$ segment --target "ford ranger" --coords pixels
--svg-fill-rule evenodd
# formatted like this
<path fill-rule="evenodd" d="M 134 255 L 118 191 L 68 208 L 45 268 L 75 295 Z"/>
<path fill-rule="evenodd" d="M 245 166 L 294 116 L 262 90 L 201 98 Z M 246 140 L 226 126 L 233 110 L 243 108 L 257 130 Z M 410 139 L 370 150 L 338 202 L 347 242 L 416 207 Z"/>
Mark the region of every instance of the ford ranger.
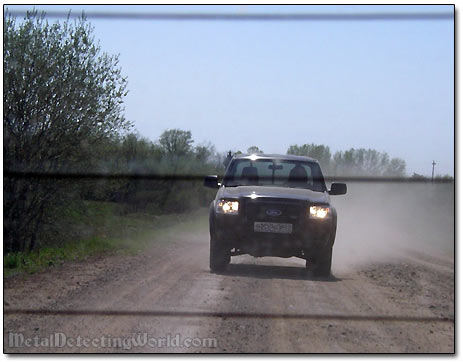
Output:
<path fill-rule="evenodd" d="M 331 183 L 331 189 L 327 190 L 320 166 L 316 160 L 302 156 L 254 154 L 255 155 L 239 155 L 232 158 L 226 170 L 223 180 L 219 181 L 218 176 L 206 176 L 204 183 L 207 187 L 218 188 L 215 200 L 211 203 L 209 219 L 210 231 L 210 270 L 215 271 L 223 271 L 230 262 L 231 256 L 247 254 L 257 257 L 269 256 L 284 257 L 298 257 L 306 260 L 306 268 L 312 270 L 313 275 L 326 277 L 331 274 L 332 249 L 335 240 L 337 221 L 337 213 L 330 201 L 330 195 L 339 195 L 347 193 L 347 186 L 342 183 Z"/>

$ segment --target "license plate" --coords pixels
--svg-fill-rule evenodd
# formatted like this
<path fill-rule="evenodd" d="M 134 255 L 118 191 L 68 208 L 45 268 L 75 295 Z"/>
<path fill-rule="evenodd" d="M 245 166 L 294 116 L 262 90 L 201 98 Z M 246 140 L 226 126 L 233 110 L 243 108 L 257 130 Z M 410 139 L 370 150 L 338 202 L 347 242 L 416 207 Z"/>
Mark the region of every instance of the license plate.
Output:
<path fill-rule="evenodd" d="M 288 234 L 292 233 L 292 224 L 288 223 L 280 223 L 260 222 L 254 222 L 254 231 L 256 232 L 260 232 L 277 233 Z"/>

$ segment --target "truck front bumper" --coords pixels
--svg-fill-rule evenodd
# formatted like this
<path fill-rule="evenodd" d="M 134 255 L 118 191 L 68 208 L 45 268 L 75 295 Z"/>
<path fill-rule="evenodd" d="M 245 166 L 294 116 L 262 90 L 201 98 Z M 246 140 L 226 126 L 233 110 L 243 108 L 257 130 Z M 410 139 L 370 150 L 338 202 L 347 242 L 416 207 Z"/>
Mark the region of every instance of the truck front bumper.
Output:
<path fill-rule="evenodd" d="M 256 232 L 254 226 L 255 221 L 251 219 L 241 217 L 238 215 L 216 215 L 213 222 L 214 224 L 211 230 L 219 241 L 226 244 L 231 249 L 235 249 L 236 255 L 243 254 L 249 254 L 255 256 L 277 256 L 284 257 L 299 256 L 306 256 L 315 253 L 321 248 L 328 246 L 335 241 L 332 237 L 333 223 L 333 219 L 319 220 L 314 220 L 307 218 L 292 221 L 292 233 Z"/>

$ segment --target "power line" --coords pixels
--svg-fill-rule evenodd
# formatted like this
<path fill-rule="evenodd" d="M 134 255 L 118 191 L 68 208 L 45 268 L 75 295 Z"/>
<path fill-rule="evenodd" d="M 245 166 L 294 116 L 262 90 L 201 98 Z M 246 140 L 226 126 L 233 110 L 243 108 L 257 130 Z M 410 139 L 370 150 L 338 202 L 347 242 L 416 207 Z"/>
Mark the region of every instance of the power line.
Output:
<path fill-rule="evenodd" d="M 130 12 L 88 12 L 76 13 L 61 11 L 48 11 L 43 13 L 46 17 L 55 18 L 77 18 L 84 14 L 89 19 L 133 20 L 185 21 L 382 21 L 427 20 L 454 20 L 454 12 L 421 12 L 407 13 L 403 12 L 389 13 L 292 13 L 283 14 L 257 13 L 250 13 L 246 14 L 232 13 L 152 13 L 146 12 L 142 13 Z M 16 16 L 26 16 L 27 11 L 17 10 L 8 10 L 7 13 Z"/>

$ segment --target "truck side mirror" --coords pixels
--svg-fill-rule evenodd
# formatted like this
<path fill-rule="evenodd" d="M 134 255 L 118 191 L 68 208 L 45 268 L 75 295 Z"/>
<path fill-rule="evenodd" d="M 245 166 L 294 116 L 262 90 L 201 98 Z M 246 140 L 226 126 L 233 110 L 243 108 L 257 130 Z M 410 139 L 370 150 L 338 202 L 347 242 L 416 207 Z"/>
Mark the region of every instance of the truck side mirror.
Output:
<path fill-rule="evenodd" d="M 342 195 L 347 193 L 347 187 L 345 183 L 332 183 L 331 186 L 331 188 L 329 192 L 330 195 Z"/>
<path fill-rule="evenodd" d="M 206 187 L 215 188 L 215 189 L 219 188 L 218 177 L 217 175 L 208 175 L 210 176 L 206 176 L 204 180 L 204 186 Z"/>

